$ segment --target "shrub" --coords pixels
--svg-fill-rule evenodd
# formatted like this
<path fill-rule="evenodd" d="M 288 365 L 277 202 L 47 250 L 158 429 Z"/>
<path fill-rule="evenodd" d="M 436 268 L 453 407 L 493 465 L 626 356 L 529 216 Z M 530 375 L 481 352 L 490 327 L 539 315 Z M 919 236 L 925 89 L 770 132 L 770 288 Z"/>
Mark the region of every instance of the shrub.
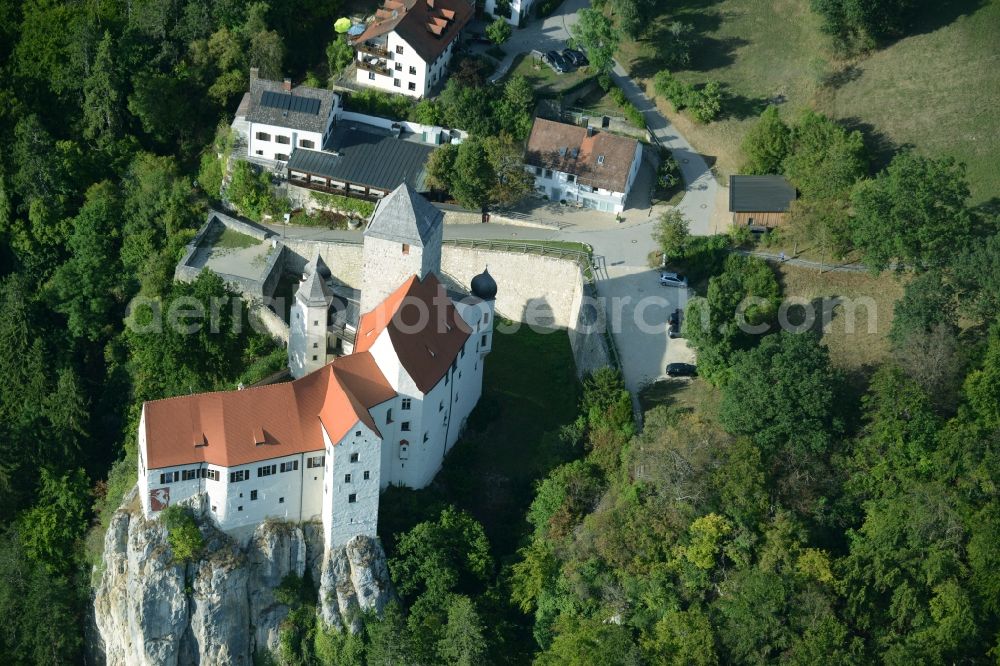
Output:
<path fill-rule="evenodd" d="M 204 540 L 191 511 L 178 505 L 172 505 L 163 511 L 161 516 L 164 524 L 168 531 L 168 540 L 176 560 L 186 562 L 195 558 L 201 551 L 204 546 Z"/>
<path fill-rule="evenodd" d="M 492 23 L 487 26 L 486 31 L 487 36 L 494 44 L 499 45 L 503 43 L 509 39 L 512 33 L 512 27 L 507 21 L 502 18 L 498 17 Z"/>
<path fill-rule="evenodd" d="M 654 90 L 656 94 L 670 101 L 676 112 L 692 105 L 694 96 L 697 94 L 692 85 L 683 83 L 675 78 L 669 71 L 664 70 L 655 75 L 654 80 Z"/>
<path fill-rule="evenodd" d="M 678 161 L 668 151 L 664 150 L 667 154 L 662 159 L 657 171 L 658 184 L 666 190 L 678 184 L 681 179 L 681 173 Z"/>
<path fill-rule="evenodd" d="M 692 109 L 692 114 L 698 122 L 706 123 L 710 122 L 718 117 L 722 109 L 722 94 L 721 85 L 716 81 L 708 81 L 702 89 L 690 96 Z"/>
<path fill-rule="evenodd" d="M 413 100 L 403 95 L 396 95 L 374 89 L 369 88 L 351 93 L 347 98 L 345 106 L 350 110 L 371 115 L 386 117 L 396 120 L 404 120 L 408 117 Z"/>
<path fill-rule="evenodd" d="M 629 123 L 638 128 L 645 128 L 646 126 L 644 116 L 640 110 L 628 101 L 623 107 L 625 118 Z"/>

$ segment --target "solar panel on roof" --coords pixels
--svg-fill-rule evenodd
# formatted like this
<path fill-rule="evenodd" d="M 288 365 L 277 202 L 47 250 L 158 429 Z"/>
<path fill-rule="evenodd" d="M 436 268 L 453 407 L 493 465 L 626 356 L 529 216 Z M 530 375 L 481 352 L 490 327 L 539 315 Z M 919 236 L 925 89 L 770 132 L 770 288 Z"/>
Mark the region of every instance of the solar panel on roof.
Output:
<path fill-rule="evenodd" d="M 262 94 L 261 101 L 261 105 L 267 107 L 307 114 L 318 115 L 320 108 L 320 100 L 314 98 L 299 96 L 295 96 L 288 93 L 280 93 L 272 91 L 266 91 Z"/>

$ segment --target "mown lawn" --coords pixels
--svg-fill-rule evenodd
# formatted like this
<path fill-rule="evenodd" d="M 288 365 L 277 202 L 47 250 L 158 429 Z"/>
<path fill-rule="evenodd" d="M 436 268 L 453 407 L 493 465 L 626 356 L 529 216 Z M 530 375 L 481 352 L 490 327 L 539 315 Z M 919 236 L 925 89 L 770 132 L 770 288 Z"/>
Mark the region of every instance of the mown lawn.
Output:
<path fill-rule="evenodd" d="M 395 536 L 422 520 L 435 517 L 444 505 L 453 504 L 473 514 L 485 527 L 498 559 L 507 559 L 513 556 L 529 526 L 523 519 L 534 494 L 534 484 L 556 466 L 582 453 L 562 444 L 557 436 L 558 429 L 576 419 L 580 394 L 567 334 L 563 330 L 539 334 L 522 325 L 514 332 L 504 332 L 516 326 L 500 321 L 494 336 L 494 347 L 486 362 L 483 396 L 471 418 L 467 431 L 449 454 L 442 471 L 430 487 L 420 491 L 393 488 L 383 494 L 380 507 L 379 528 L 384 544 L 391 550 Z"/>
<path fill-rule="evenodd" d="M 556 73 L 553 69 L 536 57 L 530 54 L 522 54 L 516 57 L 510 71 L 509 76 L 517 74 L 524 76 L 531 84 L 535 92 L 536 97 L 554 97 L 571 87 L 590 77 L 590 73 L 580 69 L 562 74 Z"/>
<path fill-rule="evenodd" d="M 622 44 L 620 56 L 623 65 L 652 92 L 651 79 L 662 67 L 658 48 L 668 40 L 666 28 L 674 20 L 692 24 L 701 38 L 689 70 L 674 73 L 683 80 L 698 84 L 710 79 L 720 80 L 731 98 L 724 119 L 700 126 L 683 113 L 674 113 L 666 102 L 657 100 L 660 107 L 701 152 L 713 159 L 721 177 L 737 172 L 741 166 L 740 141 L 758 114 L 769 103 L 777 103 L 789 119 L 807 108 L 818 109 L 863 132 L 876 155 L 875 168 L 885 163 L 896 149 L 910 146 L 927 155 L 950 155 L 968 163 L 974 204 L 991 199 L 1000 191 L 1000 169 L 995 168 L 1000 152 L 1000 55 L 1000 4 L 994 0 L 957 0 L 945 6 L 933 5 L 923 26 L 914 35 L 860 58 L 843 60 L 830 50 L 829 41 L 819 30 L 819 21 L 806 0 L 683 0 L 667 5 L 643 40 Z"/>

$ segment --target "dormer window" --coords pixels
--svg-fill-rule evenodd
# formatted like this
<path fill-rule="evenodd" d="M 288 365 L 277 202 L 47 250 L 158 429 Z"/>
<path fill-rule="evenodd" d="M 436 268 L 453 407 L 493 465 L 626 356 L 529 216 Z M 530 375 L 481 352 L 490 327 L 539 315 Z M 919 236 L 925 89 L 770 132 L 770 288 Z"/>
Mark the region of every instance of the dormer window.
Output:
<path fill-rule="evenodd" d="M 405 243 L 403 244 L 402 245 L 402 254 L 405 255 L 409 255 L 410 251 L 410 245 Z"/>
<path fill-rule="evenodd" d="M 255 445 L 259 446 L 265 444 L 265 436 L 263 431 L 260 426 L 253 426 L 253 436 Z"/>
<path fill-rule="evenodd" d="M 597 163 L 599 165 L 603 165 L 604 163 L 605 156 L 602 154 L 598 156 Z"/>
<path fill-rule="evenodd" d="M 198 448 L 199 447 L 204 447 L 208 445 L 207 439 L 205 435 L 203 433 L 195 435 L 194 440 L 194 447 Z"/>

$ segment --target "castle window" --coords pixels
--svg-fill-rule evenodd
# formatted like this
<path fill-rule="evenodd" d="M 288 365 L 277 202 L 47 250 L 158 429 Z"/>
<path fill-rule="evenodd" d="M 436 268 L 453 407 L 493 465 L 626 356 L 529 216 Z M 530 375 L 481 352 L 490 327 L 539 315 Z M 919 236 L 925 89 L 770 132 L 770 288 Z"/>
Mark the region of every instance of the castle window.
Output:
<path fill-rule="evenodd" d="M 301 148 L 311 149 L 315 148 L 315 144 L 312 140 L 300 139 L 299 144 Z"/>
<path fill-rule="evenodd" d="M 237 509 L 238 511 L 242 512 L 243 510 L 243 506 L 238 506 Z"/>
<path fill-rule="evenodd" d="M 456 404 L 459 400 L 459 394 L 456 393 L 454 402 L 455 400 Z"/>
<path fill-rule="evenodd" d="M 410 66 L 409 69 L 409 74 L 414 75 L 417 73 L 416 68 L 415 66 Z"/>
<path fill-rule="evenodd" d="M 402 431 L 406 432 L 410 431 L 410 422 L 408 421 L 404 421 L 406 422 L 402 422 L 401 429 Z"/>
<path fill-rule="evenodd" d="M 484 334 L 481 339 L 481 343 L 483 347 L 487 346 L 487 336 Z"/>
<path fill-rule="evenodd" d="M 484 312 L 483 317 L 483 323 L 485 324 L 489 322 L 489 314 L 488 312 Z"/>
<path fill-rule="evenodd" d="M 404 50 L 404 47 L 398 44 L 395 48 L 395 52 L 398 54 L 403 54 Z"/>
<path fill-rule="evenodd" d="M 429 439 L 429 435 L 426 431 L 423 435 L 423 442 L 426 443 Z"/>
<path fill-rule="evenodd" d="M 404 255 L 408 255 L 410 251 L 410 245 L 405 243 L 403 244 L 402 245 L 402 254 Z"/>
<path fill-rule="evenodd" d="M 355 492 L 348 495 L 348 502 L 351 503 L 355 503 L 357 499 Z"/>
<path fill-rule="evenodd" d="M 318 342 L 314 342 L 313 344 L 313 348 L 315 349 L 318 348 Z"/>
<path fill-rule="evenodd" d="M 198 478 L 198 470 L 183 470 L 181 474 L 182 474 L 182 480 L 186 481 L 191 480 Z"/>
<path fill-rule="evenodd" d="M 280 144 L 290 145 L 290 137 L 286 136 L 278 135 L 275 137 L 275 141 Z"/>
<path fill-rule="evenodd" d="M 389 408 L 386 415 L 386 424 L 391 424 L 392 422 L 392 410 L 393 409 Z"/>
<path fill-rule="evenodd" d="M 250 493 L 250 500 L 255 502 L 258 498 L 258 491 L 253 489 Z"/>
<path fill-rule="evenodd" d="M 355 431 L 355 436 L 357 437 L 361 437 L 362 435 L 362 431 L 358 430 L 360 431 Z"/>
<path fill-rule="evenodd" d="M 317 355 L 313 355 L 312 358 L 313 361 L 317 361 L 318 360 L 318 356 Z"/>
<path fill-rule="evenodd" d="M 401 83 L 400 79 L 395 79 L 394 77 L 393 82 L 394 87 L 401 87 Z M 401 66 L 397 63 L 397 70 L 401 70 Z"/>
<path fill-rule="evenodd" d="M 408 85 L 408 90 L 413 91 L 417 90 L 416 89 L 416 85 L 415 82 L 409 82 Z"/>
<path fill-rule="evenodd" d="M 277 470 L 277 465 L 272 464 L 262 466 L 257 468 L 257 474 L 258 478 L 263 477 L 269 476 L 275 474 Z"/>
<path fill-rule="evenodd" d="M 363 479 L 365 480 L 369 480 L 370 478 L 370 471 L 367 470 L 363 472 Z"/>
<path fill-rule="evenodd" d="M 460 358 L 464 358 L 464 352 L 465 354 L 464 346 L 463 346 L 460 351 Z"/>
<path fill-rule="evenodd" d="M 240 470 L 238 471 L 230 473 L 230 483 L 240 482 L 250 479 L 250 474 L 249 470 Z"/>
<path fill-rule="evenodd" d="M 351 453 L 350 458 L 350 462 L 354 463 L 359 462 L 359 453 Z"/>
<path fill-rule="evenodd" d="M 160 474 L 160 484 L 167 484 L 172 483 L 179 480 L 179 472 L 168 472 Z"/>
<path fill-rule="evenodd" d="M 351 483 L 351 481 L 352 477 L 350 473 L 346 473 L 344 479 L 344 483 L 348 483 L 347 484 Z"/>
<path fill-rule="evenodd" d="M 406 410 L 410 410 L 411 408 L 411 399 L 409 398 L 403 398 L 401 401 L 401 409 Z"/>
<path fill-rule="evenodd" d="M 211 510 L 213 513 L 217 512 L 217 508 L 216 505 L 211 505 Z"/>
<path fill-rule="evenodd" d="M 324 456 L 315 456 L 307 459 L 307 468 L 318 468 L 324 466 Z"/>
<path fill-rule="evenodd" d="M 441 410 L 442 412 L 444 407 L 444 403 L 442 400 L 439 404 L 439 413 Z"/>
<path fill-rule="evenodd" d="M 256 135 L 257 140 L 264 141 L 269 141 L 271 140 L 271 136 L 267 133 L 263 132 L 257 132 Z"/>
<path fill-rule="evenodd" d="M 284 497 L 279 497 L 279 504 L 283 504 L 284 502 Z"/>
<path fill-rule="evenodd" d="M 210 480 L 217 481 L 219 480 L 219 471 L 217 470 L 203 468 L 199 470 L 199 478 L 206 478 Z"/>
<path fill-rule="evenodd" d="M 280 470 L 282 473 L 287 472 L 294 471 L 298 470 L 298 462 L 296 459 L 295 461 L 285 462 L 280 464 Z"/>
<path fill-rule="evenodd" d="M 318 326 L 319 322 L 318 320 L 314 320 L 314 326 Z"/>

